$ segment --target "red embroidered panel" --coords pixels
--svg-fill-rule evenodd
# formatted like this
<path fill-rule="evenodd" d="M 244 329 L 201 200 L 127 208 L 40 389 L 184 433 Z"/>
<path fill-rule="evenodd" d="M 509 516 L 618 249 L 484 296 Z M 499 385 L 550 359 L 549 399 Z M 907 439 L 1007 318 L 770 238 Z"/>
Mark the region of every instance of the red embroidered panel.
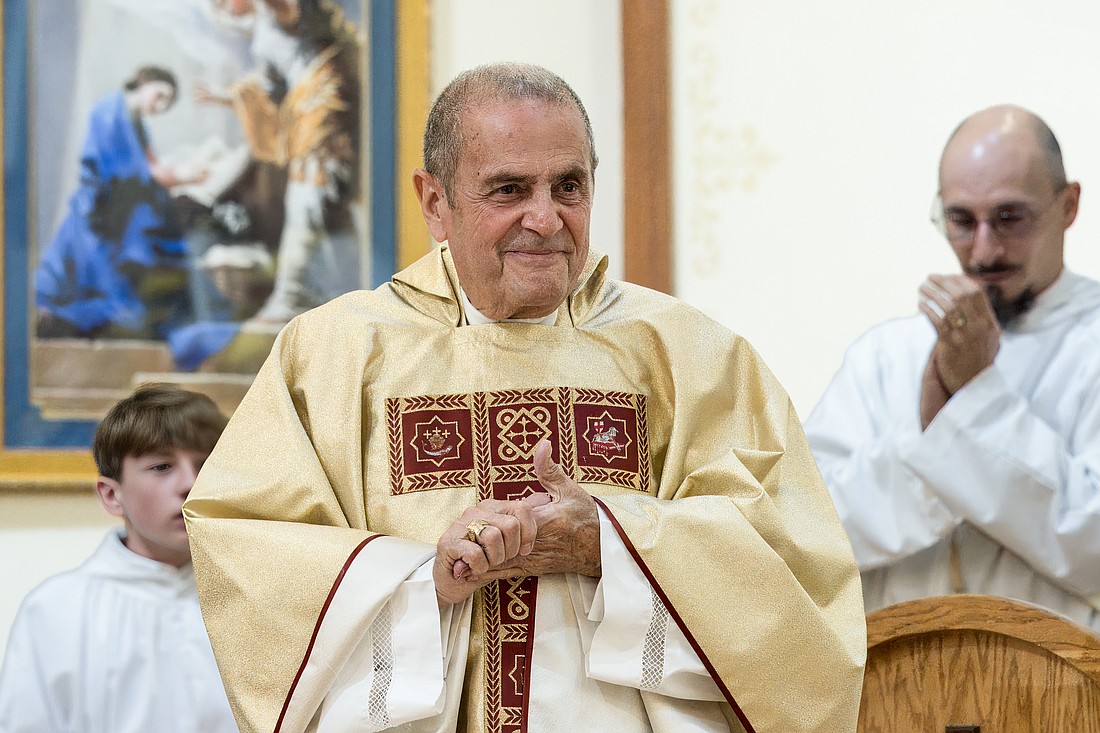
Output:
<path fill-rule="evenodd" d="M 407 413 L 402 416 L 403 435 L 408 437 L 404 459 L 410 463 L 411 473 L 418 474 L 444 469 L 457 470 L 468 470 L 473 468 L 473 445 L 469 437 L 472 433 L 470 422 L 471 416 L 469 410 L 440 410 L 431 413 Z M 422 419 L 429 414 L 428 419 Z"/>
<path fill-rule="evenodd" d="M 530 677 L 535 609 L 538 581 L 535 576 L 492 582 L 482 589 L 485 621 L 485 730 L 495 733 L 522 733 L 527 730 L 528 699 L 526 695 L 526 681 Z M 515 500 L 532 493 L 546 491 L 535 481 L 516 482 L 499 481 L 493 483 L 491 497 L 500 500 Z"/>
<path fill-rule="evenodd" d="M 532 461 L 536 444 L 545 437 L 552 441 L 554 458 L 568 475 L 582 483 L 599 483 L 642 491 L 650 489 L 650 466 L 645 396 L 630 393 L 566 388 L 543 388 L 465 394 L 387 399 L 385 403 L 391 471 L 391 491 L 394 495 L 417 491 L 464 487 L 477 487 L 479 496 L 491 495 L 491 486 L 499 481 L 533 481 Z"/>

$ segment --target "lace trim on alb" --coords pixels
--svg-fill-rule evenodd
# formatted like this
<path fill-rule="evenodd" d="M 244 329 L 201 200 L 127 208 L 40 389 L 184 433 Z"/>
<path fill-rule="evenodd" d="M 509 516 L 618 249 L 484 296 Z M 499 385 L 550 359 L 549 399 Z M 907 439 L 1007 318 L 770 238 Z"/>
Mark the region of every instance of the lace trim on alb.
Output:
<path fill-rule="evenodd" d="M 665 648 L 667 633 L 670 617 L 667 610 L 655 592 L 651 589 L 651 599 L 653 612 L 650 623 L 645 636 L 642 655 L 640 689 L 649 690 L 658 690 L 664 678 L 665 656 Z"/>
<path fill-rule="evenodd" d="M 373 677 L 368 699 L 368 707 L 369 719 L 374 729 L 379 730 L 389 727 L 390 718 L 386 704 L 394 673 L 394 655 L 392 639 L 392 616 L 388 602 L 380 612 L 370 627 L 369 634 L 372 649 L 373 665 Z"/>

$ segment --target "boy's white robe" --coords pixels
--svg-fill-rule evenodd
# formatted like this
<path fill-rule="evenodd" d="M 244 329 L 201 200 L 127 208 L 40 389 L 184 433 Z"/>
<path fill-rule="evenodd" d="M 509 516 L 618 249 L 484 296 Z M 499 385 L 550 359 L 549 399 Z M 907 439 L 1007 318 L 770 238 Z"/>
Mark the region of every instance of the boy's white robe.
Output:
<path fill-rule="evenodd" d="M 0 675 L 0 731 L 7 733 L 227 733 L 237 730 L 221 682 L 199 609 L 191 565 L 179 569 L 135 554 L 122 544 L 122 529 L 110 531 L 95 553 L 78 568 L 49 578 L 29 594 L 21 606 L 11 630 Z"/>

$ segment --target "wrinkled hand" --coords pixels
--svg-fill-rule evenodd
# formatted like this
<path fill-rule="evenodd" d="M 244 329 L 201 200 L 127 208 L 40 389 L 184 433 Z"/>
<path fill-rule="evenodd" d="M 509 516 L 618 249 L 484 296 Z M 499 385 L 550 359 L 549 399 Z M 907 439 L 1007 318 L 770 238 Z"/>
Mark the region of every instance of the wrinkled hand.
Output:
<path fill-rule="evenodd" d="M 602 574 L 599 519 L 595 501 L 579 484 L 568 477 L 551 457 L 551 444 L 544 439 L 537 447 L 534 458 L 534 470 L 539 481 L 552 500 L 533 508 L 537 529 L 532 552 L 521 558 L 519 563 L 525 574 L 534 576 L 556 573 L 575 573 L 598 578 Z M 525 497 L 524 502 L 536 501 L 539 495 Z"/>
<path fill-rule="evenodd" d="M 437 544 L 433 573 L 437 594 L 441 602 L 453 604 L 464 600 L 479 588 L 493 580 L 522 575 L 523 571 L 516 567 L 516 559 L 532 551 L 537 528 L 534 513 L 538 503 L 486 500 L 466 510 L 440 537 Z M 482 520 L 487 523 L 474 542 L 468 538 L 468 525 L 475 520 Z"/>
<path fill-rule="evenodd" d="M 999 350 L 1002 332 L 986 295 L 980 285 L 964 275 L 931 275 L 921 286 L 919 308 L 937 330 L 938 338 L 926 367 L 922 386 L 921 407 L 922 426 L 926 427 L 950 397 L 983 370 L 992 364 Z"/>
<path fill-rule="evenodd" d="M 482 586 L 499 579 L 569 572 L 596 577 L 601 575 L 599 520 L 594 500 L 580 485 L 568 477 L 552 459 L 550 442 L 544 440 L 537 446 L 534 458 L 534 472 L 546 493 L 536 493 L 517 501 L 486 500 L 465 511 L 439 538 L 433 572 L 437 594 L 441 602 L 456 603 L 466 599 Z M 474 542 L 467 539 L 468 525 L 476 519 L 481 519 L 489 523 Z"/>

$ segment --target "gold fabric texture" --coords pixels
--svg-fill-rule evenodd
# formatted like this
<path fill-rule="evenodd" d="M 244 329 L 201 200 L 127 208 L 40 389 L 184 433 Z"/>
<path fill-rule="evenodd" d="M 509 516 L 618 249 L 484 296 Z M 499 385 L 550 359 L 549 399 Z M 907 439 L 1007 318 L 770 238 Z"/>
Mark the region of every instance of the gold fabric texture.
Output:
<path fill-rule="evenodd" d="M 273 731 L 330 589 L 355 546 L 375 532 L 402 537 L 432 546 L 453 520 L 479 497 L 476 485 L 446 485 L 424 490 L 395 490 L 386 403 L 426 395 L 462 395 L 505 390 L 554 390 L 554 394 L 583 394 L 585 390 L 641 395 L 648 481 L 581 481 L 608 508 L 646 569 L 726 690 L 758 733 L 854 732 L 865 656 L 865 628 L 859 577 L 848 543 L 786 394 L 747 342 L 675 299 L 604 278 L 606 260 L 593 253 L 578 288 L 562 306 L 556 326 L 510 323 L 465 326 L 453 266 L 446 247 L 431 253 L 375 291 L 349 294 L 296 318 L 285 328 L 202 473 L 185 506 L 203 611 L 234 711 L 243 731 Z M 482 730 L 480 701 L 463 700 L 467 729 Z M 475 621 L 470 669 L 479 668 L 480 641 Z M 430 447 L 450 446 L 434 435 Z"/>

